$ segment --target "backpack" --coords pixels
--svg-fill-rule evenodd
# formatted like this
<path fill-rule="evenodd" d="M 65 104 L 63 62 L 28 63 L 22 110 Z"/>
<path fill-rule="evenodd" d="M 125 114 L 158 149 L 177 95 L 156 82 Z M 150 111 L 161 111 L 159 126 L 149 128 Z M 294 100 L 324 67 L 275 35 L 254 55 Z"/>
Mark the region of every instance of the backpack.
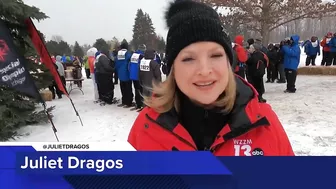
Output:
<path fill-rule="evenodd" d="M 260 51 L 263 55 L 265 60 L 266 60 L 265 68 L 268 68 L 269 66 L 269 58 L 268 57 L 264 52 Z"/>
<path fill-rule="evenodd" d="M 260 60 L 258 60 L 256 68 L 256 75 L 260 76 L 264 76 L 265 72 L 266 65 L 265 65 L 264 61 Z"/>

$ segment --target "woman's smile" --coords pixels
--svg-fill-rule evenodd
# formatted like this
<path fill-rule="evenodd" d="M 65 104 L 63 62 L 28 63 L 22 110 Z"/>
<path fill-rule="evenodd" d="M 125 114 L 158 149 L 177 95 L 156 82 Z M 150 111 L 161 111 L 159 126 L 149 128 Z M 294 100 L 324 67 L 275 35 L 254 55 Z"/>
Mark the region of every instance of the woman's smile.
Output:
<path fill-rule="evenodd" d="M 212 89 L 213 89 L 214 85 L 215 87 L 216 81 L 204 81 L 202 82 L 197 82 L 193 83 L 198 90 L 204 91 L 208 91 Z"/>

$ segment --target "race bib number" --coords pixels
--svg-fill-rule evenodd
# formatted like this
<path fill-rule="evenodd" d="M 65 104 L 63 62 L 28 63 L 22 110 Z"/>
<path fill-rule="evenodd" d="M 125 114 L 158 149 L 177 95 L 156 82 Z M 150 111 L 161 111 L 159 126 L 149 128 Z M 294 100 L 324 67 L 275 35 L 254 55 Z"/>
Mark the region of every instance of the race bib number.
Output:
<path fill-rule="evenodd" d="M 143 59 L 140 63 L 140 70 L 143 71 L 150 71 L 150 64 L 151 60 L 145 60 Z"/>
<path fill-rule="evenodd" d="M 117 59 L 120 60 L 125 60 L 126 58 L 126 54 L 127 50 L 122 50 L 118 51 Z"/>
<path fill-rule="evenodd" d="M 131 63 L 138 63 L 139 62 L 140 54 L 136 53 L 133 53 L 132 57 L 131 58 Z"/>

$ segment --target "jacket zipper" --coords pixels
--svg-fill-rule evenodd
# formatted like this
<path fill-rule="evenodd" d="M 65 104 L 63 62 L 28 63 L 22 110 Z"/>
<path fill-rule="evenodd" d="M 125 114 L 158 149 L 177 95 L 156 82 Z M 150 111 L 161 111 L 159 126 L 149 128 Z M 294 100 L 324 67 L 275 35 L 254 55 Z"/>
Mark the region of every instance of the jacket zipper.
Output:
<path fill-rule="evenodd" d="M 206 124 L 205 127 L 207 127 L 208 119 L 208 110 L 205 110 L 204 115 L 204 119 Z M 212 151 L 210 147 L 206 146 L 204 147 L 204 151 Z M 203 142 L 204 144 L 204 140 L 203 138 Z"/>
<path fill-rule="evenodd" d="M 218 145 L 214 147 L 211 147 L 213 145 L 209 145 L 211 146 L 209 147 L 205 147 L 204 150 L 204 151 L 208 151 L 212 153 L 214 153 L 216 148 L 218 147 Z M 207 119 L 210 117 L 208 116 L 209 114 L 208 110 L 205 110 L 204 115 L 204 119 L 205 117 L 206 121 L 209 121 Z M 208 126 L 207 124 L 206 126 Z"/>
<path fill-rule="evenodd" d="M 181 141 L 191 147 L 196 151 L 198 151 L 198 149 L 194 147 L 194 145 L 190 143 L 190 142 L 180 136 L 176 134 L 170 130 L 163 126 L 159 123 L 153 119 L 147 114 L 146 115 L 147 119 L 154 123 L 158 125 L 162 128 L 169 132 L 179 139 Z"/>
<path fill-rule="evenodd" d="M 208 110 L 205 110 L 204 117 L 206 120 L 208 117 Z"/>

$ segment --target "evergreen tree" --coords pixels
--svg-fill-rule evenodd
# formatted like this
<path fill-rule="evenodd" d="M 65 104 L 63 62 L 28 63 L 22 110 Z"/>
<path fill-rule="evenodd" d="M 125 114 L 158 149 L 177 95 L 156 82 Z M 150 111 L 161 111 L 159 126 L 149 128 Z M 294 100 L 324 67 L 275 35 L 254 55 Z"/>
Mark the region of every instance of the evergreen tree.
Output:
<path fill-rule="evenodd" d="M 157 39 L 154 26 L 153 25 L 152 20 L 149 15 L 150 14 L 145 13 L 144 27 L 145 39 L 147 42 L 147 46 L 150 48 L 156 49 L 157 47 Z"/>
<path fill-rule="evenodd" d="M 108 44 L 104 39 L 100 38 L 101 39 L 97 39 L 93 46 L 98 49 L 98 51 L 104 52 L 108 52 L 110 48 Z"/>
<path fill-rule="evenodd" d="M 149 48 L 157 49 L 157 39 L 154 26 L 150 17 L 149 14 L 145 13 L 140 9 L 138 9 L 133 27 L 133 35 L 132 42 L 131 44 L 134 49 L 137 49 L 139 45 L 144 44 Z"/>
<path fill-rule="evenodd" d="M 55 56 L 57 55 L 61 55 L 63 54 L 59 48 L 58 43 L 55 41 L 51 40 L 46 42 L 46 46 L 50 54 Z"/>
<path fill-rule="evenodd" d="M 125 39 L 123 39 L 121 43 L 122 44 L 127 44 L 128 45 L 129 44 L 127 40 Z"/>
<path fill-rule="evenodd" d="M 157 51 L 160 52 L 165 52 L 166 44 L 164 38 L 161 36 L 157 36 Z"/>
<path fill-rule="evenodd" d="M 70 56 L 72 53 L 72 51 L 69 44 L 66 42 L 62 40 L 62 42 L 61 40 L 58 44 L 59 47 L 58 47 L 61 51 L 61 55 L 63 55 Z"/>
<path fill-rule="evenodd" d="M 68 56 L 72 54 L 71 48 L 69 44 L 66 42 L 62 40 L 59 42 L 52 40 L 46 42 L 46 46 L 50 54 L 55 56 L 59 55 L 64 56 L 62 55 L 66 55 Z"/>
<path fill-rule="evenodd" d="M 77 41 L 76 41 L 74 46 L 73 55 L 79 57 L 83 57 L 84 55 L 83 49 L 81 48 Z"/>
<path fill-rule="evenodd" d="M 145 25 L 144 13 L 143 13 L 142 9 L 138 9 L 136 15 L 135 21 L 133 27 L 133 33 L 132 44 L 133 48 L 137 49 L 139 45 L 147 43 L 146 42 L 146 40 L 144 30 L 143 28 Z"/>
<path fill-rule="evenodd" d="M 42 121 L 47 121 L 47 118 L 43 111 L 36 112 L 36 107 L 37 105 L 35 100 L 30 98 L 11 89 L 1 86 L 0 89 L 0 141 L 5 141 L 17 135 L 16 130 L 25 125 L 38 123 Z M 7 25 L 10 30 L 18 51 L 22 55 L 26 57 L 36 56 L 37 55 L 31 44 L 31 41 L 28 36 L 28 33 L 25 29 L 24 20 L 28 17 L 39 21 L 48 17 L 36 7 L 25 5 L 22 0 L 8 0 L 4 2 L 0 0 L 0 18 Z M 28 65 L 26 65 L 36 84 L 39 89 L 43 89 L 50 85 L 52 81 L 52 77 L 44 65 L 35 64 L 31 59 L 27 59 Z"/>

